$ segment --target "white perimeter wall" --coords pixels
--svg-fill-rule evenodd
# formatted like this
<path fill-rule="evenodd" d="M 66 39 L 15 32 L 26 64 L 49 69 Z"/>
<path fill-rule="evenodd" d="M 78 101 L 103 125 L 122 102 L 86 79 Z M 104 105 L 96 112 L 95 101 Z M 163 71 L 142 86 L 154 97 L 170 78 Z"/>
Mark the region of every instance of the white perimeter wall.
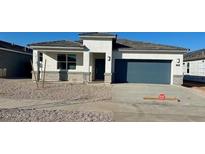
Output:
<path fill-rule="evenodd" d="M 184 62 L 184 70 L 183 68 L 184 75 L 188 75 L 199 76 L 205 76 L 205 59 L 203 60 L 198 60 L 194 61 Z M 187 73 L 187 63 L 189 63 L 189 73 Z"/>

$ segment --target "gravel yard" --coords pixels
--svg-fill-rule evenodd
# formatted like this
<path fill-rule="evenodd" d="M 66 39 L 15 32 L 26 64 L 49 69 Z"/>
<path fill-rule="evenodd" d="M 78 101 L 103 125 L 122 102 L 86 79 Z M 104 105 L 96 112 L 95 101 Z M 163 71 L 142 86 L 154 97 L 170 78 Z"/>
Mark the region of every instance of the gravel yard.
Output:
<path fill-rule="evenodd" d="M 53 110 L 44 110 L 24 109 L 0 109 L 0 121 L 3 122 L 108 122 L 112 121 L 112 113 L 108 112 L 107 113 L 99 112 L 91 112 L 73 111 Z"/>
<path fill-rule="evenodd" d="M 111 86 L 106 86 L 103 84 L 96 85 L 76 84 L 72 84 L 65 82 L 53 83 L 55 82 L 46 82 L 45 84 L 45 88 L 42 88 L 42 83 L 39 83 L 39 89 L 37 89 L 36 84 L 29 79 L 0 79 L 0 97 L 4 98 L 19 99 L 26 99 L 47 100 L 88 100 L 92 101 L 109 100 L 111 99 Z"/>
<path fill-rule="evenodd" d="M 54 106 L 62 105 L 62 101 L 64 103 L 88 103 L 101 102 L 111 100 L 111 86 L 102 84 L 73 84 L 66 82 L 46 82 L 44 88 L 42 88 L 42 83 L 39 83 L 39 88 L 36 87 L 36 83 L 29 79 L 0 79 L 0 99 L 2 100 L 7 99 L 8 103 L 14 100 L 20 103 L 19 105 L 20 107 L 9 108 L 9 104 L 4 108 L 0 109 L 0 121 L 23 122 L 33 121 L 34 122 L 66 122 L 73 121 L 73 122 L 77 121 L 82 122 L 87 121 L 85 122 L 97 121 L 95 122 L 102 121 L 112 121 L 112 114 L 109 112 L 80 111 L 76 110 L 72 111 L 73 110 L 68 111 L 59 109 L 57 110 L 38 110 L 39 105 L 45 101 L 47 101 L 46 105 L 50 103 Z M 27 105 L 31 108 L 22 109 L 21 107 L 21 103 L 24 99 L 24 101 L 32 101 L 36 102 L 35 105 Z M 22 106 L 24 106 L 23 102 Z"/>

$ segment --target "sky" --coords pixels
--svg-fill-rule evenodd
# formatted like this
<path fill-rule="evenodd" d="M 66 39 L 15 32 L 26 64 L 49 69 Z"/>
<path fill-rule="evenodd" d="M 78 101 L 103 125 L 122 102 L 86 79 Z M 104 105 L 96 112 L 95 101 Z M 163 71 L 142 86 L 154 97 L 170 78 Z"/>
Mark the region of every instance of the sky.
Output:
<path fill-rule="evenodd" d="M 205 32 L 113 32 L 113 33 L 118 35 L 119 38 L 124 38 L 134 40 L 149 42 L 160 44 L 171 45 L 187 48 L 191 50 L 192 51 L 200 49 L 205 48 Z M 74 41 L 79 39 L 78 34 L 80 33 L 76 32 L 0 32 L 0 40 L 1 40 L 13 43 L 20 45 L 26 46 L 27 44 L 45 41 L 62 40 L 70 40 Z"/>

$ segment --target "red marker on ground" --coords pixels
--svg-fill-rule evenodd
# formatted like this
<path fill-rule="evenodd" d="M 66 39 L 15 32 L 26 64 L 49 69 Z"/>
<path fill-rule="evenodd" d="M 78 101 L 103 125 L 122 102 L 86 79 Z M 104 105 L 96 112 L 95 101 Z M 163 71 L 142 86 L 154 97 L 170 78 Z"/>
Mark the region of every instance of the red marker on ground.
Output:
<path fill-rule="evenodd" d="M 161 93 L 159 96 L 159 100 L 165 100 L 166 96 L 165 98 L 165 94 Z"/>

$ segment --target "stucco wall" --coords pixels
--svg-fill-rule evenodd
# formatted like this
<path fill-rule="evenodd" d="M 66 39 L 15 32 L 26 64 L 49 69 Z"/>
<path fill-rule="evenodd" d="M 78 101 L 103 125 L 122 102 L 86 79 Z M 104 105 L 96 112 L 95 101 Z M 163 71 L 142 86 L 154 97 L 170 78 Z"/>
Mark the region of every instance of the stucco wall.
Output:
<path fill-rule="evenodd" d="M 89 49 L 89 52 L 92 52 L 105 53 L 109 51 L 112 51 L 112 40 L 83 40 L 83 44 Z"/>
<path fill-rule="evenodd" d="M 104 53 L 106 54 L 105 59 L 106 60 L 105 63 L 105 73 L 112 73 L 112 40 L 83 40 L 83 44 L 88 48 L 90 53 Z M 108 59 L 109 59 L 111 60 L 109 61 Z M 107 57 L 111 57 L 109 58 Z"/>
<path fill-rule="evenodd" d="M 184 75 L 188 75 L 199 76 L 205 76 L 205 59 L 203 60 L 198 60 L 194 61 L 184 62 L 184 70 L 183 68 Z M 187 63 L 189 63 L 189 73 L 187 73 Z"/>

